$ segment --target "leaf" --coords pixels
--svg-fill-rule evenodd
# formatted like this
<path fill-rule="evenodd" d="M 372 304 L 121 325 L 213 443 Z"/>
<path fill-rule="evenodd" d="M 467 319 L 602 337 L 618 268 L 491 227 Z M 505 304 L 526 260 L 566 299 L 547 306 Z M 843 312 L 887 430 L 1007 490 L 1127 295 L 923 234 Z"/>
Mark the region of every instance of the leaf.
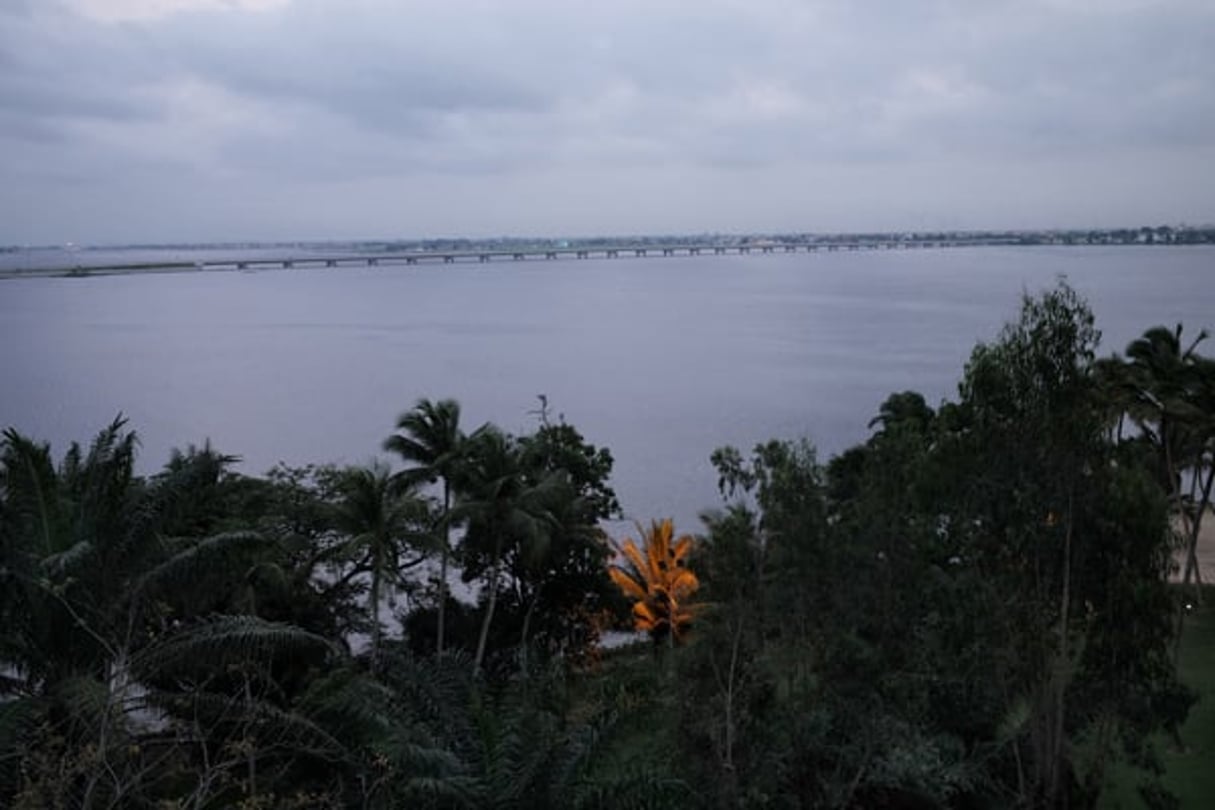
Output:
<path fill-rule="evenodd" d="M 145 648 L 132 657 L 130 668 L 142 678 L 211 671 L 231 663 L 243 663 L 255 660 L 259 661 L 289 652 L 321 654 L 333 651 L 331 644 L 322 637 L 290 625 L 267 621 L 251 616 L 224 616 L 187 629 L 168 639 Z"/>

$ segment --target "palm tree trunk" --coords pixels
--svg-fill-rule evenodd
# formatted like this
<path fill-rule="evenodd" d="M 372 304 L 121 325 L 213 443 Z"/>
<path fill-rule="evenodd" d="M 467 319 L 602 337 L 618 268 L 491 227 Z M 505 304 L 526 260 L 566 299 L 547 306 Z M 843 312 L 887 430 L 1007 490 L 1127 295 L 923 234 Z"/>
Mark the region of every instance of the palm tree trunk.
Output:
<path fill-rule="evenodd" d="M 1201 500 L 1195 500 L 1193 491 L 1197 486 L 1202 474 L 1201 466 L 1196 469 L 1192 481 L 1191 503 L 1195 508 L 1194 518 L 1187 527 L 1188 531 L 1186 568 L 1184 576 L 1184 584 L 1189 585 L 1192 572 L 1195 579 L 1197 596 L 1201 604 L 1202 586 L 1203 584 L 1197 558 L 1197 547 L 1201 529 L 1202 519 L 1210 502 L 1213 480 L 1215 480 L 1215 465 L 1213 465 L 1207 479 L 1201 486 Z"/>
<path fill-rule="evenodd" d="M 1048 790 L 1048 800 L 1052 806 L 1057 802 L 1060 789 L 1066 691 L 1067 687 L 1067 677 L 1062 674 L 1057 674 L 1059 681 L 1055 687 L 1053 727 L 1051 733 L 1051 742 Z M 1064 545 L 1063 578 L 1061 599 L 1060 628 L 1059 673 L 1067 673 L 1069 653 L 1068 647 L 1072 540 L 1073 522 L 1073 498 L 1069 490 Z"/>
<path fill-rule="evenodd" d="M 447 584 L 450 537 L 449 515 L 450 509 L 450 482 L 444 478 L 444 489 L 443 536 L 442 542 L 440 579 L 439 586 L 439 600 L 437 616 L 437 641 L 436 648 L 437 656 L 441 657 L 444 652 L 445 630 L 445 614 L 447 594 Z"/>
<path fill-rule="evenodd" d="M 530 626 L 532 618 L 540 597 L 540 589 L 537 588 L 525 614 L 521 635 L 521 646 L 522 668 L 525 674 L 527 672 L 528 660 L 528 648 Z"/>
<path fill-rule="evenodd" d="M 491 568 L 491 575 L 489 584 L 490 590 L 488 602 L 480 631 L 473 669 L 474 676 L 479 673 L 483 662 L 489 630 L 497 602 L 501 544 L 500 535 L 496 533 L 493 561 Z"/>
<path fill-rule="evenodd" d="M 371 573 L 372 577 L 370 595 L 372 618 L 373 622 L 371 638 L 371 666 L 373 673 L 379 670 L 379 653 L 381 638 L 381 628 L 379 619 L 381 578 L 381 561 L 380 563 L 378 552 L 373 559 L 372 569 Z"/>

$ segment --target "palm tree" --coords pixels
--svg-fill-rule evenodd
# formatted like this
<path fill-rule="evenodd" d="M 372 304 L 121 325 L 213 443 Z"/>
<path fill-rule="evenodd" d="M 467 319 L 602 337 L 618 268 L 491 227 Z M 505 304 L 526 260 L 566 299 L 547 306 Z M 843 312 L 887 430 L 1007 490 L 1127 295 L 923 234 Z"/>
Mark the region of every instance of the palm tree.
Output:
<path fill-rule="evenodd" d="M 399 455 L 404 461 L 417 465 L 401 473 L 404 482 L 424 481 L 432 484 L 442 479 L 443 491 L 443 503 L 441 517 L 443 536 L 440 552 L 440 566 L 436 652 L 441 656 L 444 651 L 448 569 L 450 554 L 450 523 L 454 479 L 458 477 L 464 464 L 464 446 L 466 438 L 460 428 L 460 407 L 458 401 L 447 399 L 436 402 L 423 398 L 418 400 L 413 409 L 401 415 L 397 424 L 398 432 L 384 441 L 384 448 Z"/>
<path fill-rule="evenodd" d="M 504 555 L 508 550 L 517 549 L 526 554 L 541 554 L 555 521 L 547 506 L 548 500 L 561 482 L 558 476 L 549 476 L 534 484 L 529 482 L 517 443 L 494 427 L 486 426 L 469 437 L 467 480 L 467 491 L 453 513 L 468 523 L 464 546 L 485 568 L 486 607 L 480 630 L 473 666 L 474 673 L 479 671 L 484 659 L 489 631 L 493 618 L 499 593 Z"/>
<path fill-rule="evenodd" d="M 0 804 L 15 795 L 10 763 L 36 768 L 47 738 L 61 739 L 67 759 L 86 755 L 90 764 L 71 777 L 41 771 L 34 781 L 71 795 L 68 804 L 124 806 L 146 773 L 139 761 L 139 735 L 155 735 L 131 720 L 153 700 L 154 681 L 172 677 L 161 664 L 171 647 L 197 632 L 205 634 L 201 655 L 182 655 L 201 668 L 216 662 L 218 653 L 252 654 L 279 640 L 299 640 L 300 632 L 249 616 L 237 624 L 223 619 L 201 623 L 194 605 L 221 605 L 225 594 L 216 581 L 239 582 L 241 578 L 222 574 L 248 570 L 250 558 L 264 553 L 270 543 L 250 532 L 230 532 L 200 539 L 165 536 L 187 511 L 206 518 L 196 507 L 208 500 L 205 481 L 215 482 L 213 459 L 197 454 L 181 458 L 162 474 L 146 482 L 133 475 L 136 438 L 120 417 L 100 433 L 87 450 L 73 443 L 57 470 L 47 447 L 8 429 L 0 438 L 0 626 L 0 672 Z"/>
<path fill-rule="evenodd" d="M 1181 487 L 1182 472 L 1188 467 L 1196 466 L 1195 475 L 1200 474 L 1205 418 L 1201 395 L 1206 364 L 1196 351 L 1199 344 L 1209 336 L 1205 329 L 1184 349 L 1182 341 L 1183 326 L 1179 323 L 1173 331 L 1157 325 L 1127 346 L 1129 377 L 1136 393 L 1130 414 L 1140 429 L 1156 449 L 1160 460 L 1160 473 L 1174 507 L 1181 517 L 1187 546 L 1184 580 L 1188 584 L 1192 573 L 1200 587 L 1201 576 L 1198 570 L 1196 551 L 1200 514 L 1193 520 L 1185 507 Z M 1201 586 L 1198 595 L 1201 600 Z"/>
<path fill-rule="evenodd" d="M 355 558 L 355 570 L 365 570 L 370 576 L 368 607 L 372 619 L 371 658 L 373 670 L 378 668 L 382 634 L 382 628 L 379 617 L 385 587 L 391 588 L 399 582 L 403 572 L 421 563 L 425 558 L 425 550 L 407 562 L 401 557 L 409 545 L 417 546 L 423 534 L 418 529 L 428 518 L 427 503 L 410 489 L 403 489 L 394 483 L 386 466 L 375 464 L 369 467 L 351 468 L 346 472 L 342 484 L 343 499 L 337 507 L 337 526 L 349 536 L 347 552 Z"/>
<path fill-rule="evenodd" d="M 626 595 L 634 599 L 633 613 L 636 630 L 649 633 L 655 641 L 665 636 L 672 647 L 690 627 L 695 609 L 687 601 L 699 586 L 698 578 L 687 566 L 687 558 L 695 541 L 688 534 L 673 540 L 673 522 L 669 519 L 652 522 L 648 531 L 637 525 L 643 548 L 639 549 L 632 539 L 626 539 L 620 550 L 624 561 L 609 568 L 609 575 Z"/>

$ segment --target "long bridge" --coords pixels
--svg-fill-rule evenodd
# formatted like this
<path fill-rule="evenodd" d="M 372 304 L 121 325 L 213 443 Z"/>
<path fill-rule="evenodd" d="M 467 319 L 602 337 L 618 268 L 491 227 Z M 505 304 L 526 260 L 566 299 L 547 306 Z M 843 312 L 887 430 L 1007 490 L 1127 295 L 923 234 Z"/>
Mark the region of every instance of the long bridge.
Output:
<path fill-rule="evenodd" d="M 844 241 L 725 243 L 721 244 L 656 244 L 650 243 L 617 245 L 398 251 L 268 256 L 240 256 L 213 258 L 197 261 L 159 261 L 96 264 L 80 263 L 72 266 L 0 271 L 0 275 L 85 275 L 109 273 L 202 270 L 247 270 L 281 268 L 477 263 L 570 259 L 578 260 L 716 255 L 733 255 L 874 250 L 894 250 L 1009 245 L 1020 243 L 1013 238 L 985 238 L 981 239 L 915 240 L 881 239 Z"/>

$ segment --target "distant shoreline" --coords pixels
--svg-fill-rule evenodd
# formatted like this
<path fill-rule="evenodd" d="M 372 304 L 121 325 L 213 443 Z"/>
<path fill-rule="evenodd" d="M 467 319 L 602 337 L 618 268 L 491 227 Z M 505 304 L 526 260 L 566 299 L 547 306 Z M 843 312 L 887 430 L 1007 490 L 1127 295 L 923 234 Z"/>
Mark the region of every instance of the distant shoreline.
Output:
<path fill-rule="evenodd" d="M 647 243 L 479 248 L 398 252 L 352 251 L 337 253 L 272 254 L 215 256 L 190 262 L 176 257 L 162 261 L 105 262 L 40 267 L 0 268 L 0 279 L 61 277 L 72 278 L 118 275 L 205 272 L 284 270 L 307 267 L 332 269 L 358 267 L 504 263 L 524 261 L 569 260 L 617 260 L 631 258 L 665 258 L 725 255 L 756 255 L 830 252 L 889 251 L 990 247 L 1122 247 L 1133 248 L 1190 247 L 1213 244 L 1205 241 L 1189 242 L 1164 241 L 1150 242 L 1048 242 L 1000 237 L 973 239 L 858 239 L 850 241 L 780 242 L 762 240 L 721 243 Z M 159 248 L 131 248 L 129 252 L 153 251 Z"/>

